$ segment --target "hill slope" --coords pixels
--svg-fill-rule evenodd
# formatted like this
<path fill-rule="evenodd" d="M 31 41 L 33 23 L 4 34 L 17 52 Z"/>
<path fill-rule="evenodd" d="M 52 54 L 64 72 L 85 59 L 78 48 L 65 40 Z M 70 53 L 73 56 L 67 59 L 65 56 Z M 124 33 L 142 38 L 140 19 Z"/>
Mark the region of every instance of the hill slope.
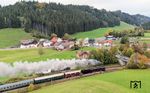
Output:
<path fill-rule="evenodd" d="M 115 12 L 111 12 L 117 17 L 119 17 L 120 20 L 125 22 L 129 24 L 136 25 L 140 26 L 141 25 L 145 23 L 150 22 L 150 17 L 149 17 L 142 15 L 138 14 L 134 15 L 130 15 L 130 14 L 119 11 L 113 11 Z"/>
<path fill-rule="evenodd" d="M 149 22 L 142 24 L 142 27 L 146 30 L 150 30 L 150 22 Z"/>
<path fill-rule="evenodd" d="M 3 48 L 12 47 L 19 44 L 20 40 L 25 39 L 33 38 L 32 37 L 32 36 L 24 31 L 23 29 L 19 29 L 18 27 L 18 29 L 14 28 L 10 28 L 6 29 L 1 29 L 0 32 L 0 48 Z"/>
<path fill-rule="evenodd" d="M 6 48 L 15 46 L 19 44 L 20 40 L 24 39 L 28 39 L 33 38 L 31 35 L 31 34 L 25 32 L 23 29 L 19 28 L 9 28 L 5 29 L 1 29 L 0 32 L 0 48 Z M 110 30 L 108 29 L 113 29 L 121 31 L 123 30 L 132 29 L 135 27 L 133 26 L 123 22 L 122 21 L 120 26 L 106 28 L 102 28 L 94 30 L 93 30 L 86 32 L 80 32 L 72 35 L 73 37 L 80 38 L 87 38 L 85 37 L 94 38 L 103 37 L 105 33 L 106 33 Z"/>
<path fill-rule="evenodd" d="M 49 36 L 53 33 L 55 33 L 59 36 L 63 36 L 65 32 L 71 34 L 79 32 L 83 32 L 101 27 L 108 27 L 113 26 L 120 25 L 120 20 L 110 12 L 105 10 L 99 10 L 95 8 L 88 6 L 67 5 L 52 3 L 46 3 L 30 2 L 31 1 L 27 2 L 23 1 L 24 2 L 17 2 L 17 3 L 13 5 L 7 6 L 0 8 L 0 20 L 2 24 L 0 24 L 0 28 L 9 27 L 7 28 L 14 27 L 12 28 L 19 27 L 25 27 L 25 29 L 27 32 L 31 32 L 34 30 L 35 35 L 38 36 Z"/>
<path fill-rule="evenodd" d="M 102 37 L 106 34 L 105 33 L 109 32 L 110 29 L 120 31 L 131 29 L 134 29 L 134 26 L 132 25 L 130 25 L 124 22 L 123 23 L 122 21 L 120 26 L 112 27 L 105 28 L 101 28 L 94 30 L 86 32 L 80 32 L 72 35 L 73 37 L 80 38 L 88 38 L 86 37 L 91 38 L 97 38 Z"/>
<path fill-rule="evenodd" d="M 30 2 L 21 1 L 23 2 L 17 2 L 16 4 L 2 7 L 0 7 L 0 28 L 6 28 L 6 27 L 10 28 L 21 27 L 25 28 L 25 31 L 32 33 L 34 33 L 35 36 L 40 37 L 45 37 L 49 36 L 53 33 L 57 34 L 59 36 L 63 36 L 65 33 L 72 34 L 79 32 L 84 32 L 99 28 L 106 27 L 112 27 L 120 25 L 120 21 L 123 21 L 130 24 L 136 25 L 140 25 L 145 22 L 150 21 L 150 18 L 145 16 L 139 15 L 132 15 L 119 11 L 114 12 L 106 11 L 105 9 L 99 10 L 95 8 L 89 6 L 83 5 L 67 5 L 52 3 L 42 3 L 34 2 L 28 1 Z"/>

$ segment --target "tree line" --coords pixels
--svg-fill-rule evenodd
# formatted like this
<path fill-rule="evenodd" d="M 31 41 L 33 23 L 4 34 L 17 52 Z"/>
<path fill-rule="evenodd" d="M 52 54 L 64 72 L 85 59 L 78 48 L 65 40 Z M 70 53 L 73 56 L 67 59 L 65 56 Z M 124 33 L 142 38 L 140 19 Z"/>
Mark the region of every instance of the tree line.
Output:
<path fill-rule="evenodd" d="M 101 27 L 112 27 L 118 25 L 120 25 L 120 20 L 109 12 L 103 9 L 104 10 L 99 10 L 92 7 L 86 6 L 85 6 L 65 5 L 53 3 L 46 3 L 30 2 L 31 1 L 27 2 L 23 1 L 22 2 L 18 2 L 14 5 L 11 5 L 3 7 L 0 8 L 0 28 L 8 28 L 6 27 L 15 28 L 21 27 L 25 28 L 25 31 L 28 32 L 32 33 L 36 36 L 49 36 L 53 33 L 57 34 L 58 36 L 62 36 L 66 33 L 70 34 L 92 30 Z"/>
<path fill-rule="evenodd" d="M 27 2 L 23 1 L 21 2 L 17 2 L 16 4 L 2 7 L 0 7 L 0 29 L 3 28 L 19 28 L 21 27 L 25 29 L 25 31 L 31 33 L 35 36 L 41 37 L 41 36 L 45 37 L 49 36 L 53 33 L 57 34 L 59 36 L 63 36 L 65 33 L 72 34 L 79 32 L 83 32 L 91 30 L 102 27 L 111 27 L 120 25 L 120 22 L 121 18 L 118 18 L 120 17 L 112 12 L 104 10 L 106 9 L 99 10 L 95 8 L 89 6 L 69 5 L 65 5 L 58 3 L 59 4 L 53 3 L 40 3 L 33 1 L 34 2 L 29 1 Z"/>
<path fill-rule="evenodd" d="M 131 15 L 127 13 L 126 13 L 123 12 L 119 10 L 117 11 L 111 12 L 122 21 L 126 22 L 126 23 L 138 26 L 140 26 L 145 23 L 150 22 L 150 17 L 149 17 L 142 15 L 138 14 L 134 15 Z"/>
<path fill-rule="evenodd" d="M 145 23 L 141 26 L 146 30 L 150 30 L 150 22 L 146 22 L 148 23 Z"/>
<path fill-rule="evenodd" d="M 117 38 L 126 37 L 124 36 L 131 37 L 136 37 L 140 36 L 143 37 L 144 35 L 144 29 L 141 27 L 137 27 L 132 30 L 126 30 L 119 32 L 121 31 L 117 31 L 113 30 L 107 33 L 106 34 L 105 36 L 111 35 Z"/>

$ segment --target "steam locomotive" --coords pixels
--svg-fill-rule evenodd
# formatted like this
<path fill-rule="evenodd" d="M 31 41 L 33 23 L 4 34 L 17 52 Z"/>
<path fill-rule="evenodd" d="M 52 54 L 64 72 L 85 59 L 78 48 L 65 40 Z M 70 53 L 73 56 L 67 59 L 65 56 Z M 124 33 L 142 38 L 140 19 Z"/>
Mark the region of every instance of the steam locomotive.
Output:
<path fill-rule="evenodd" d="M 100 66 L 98 67 L 94 67 L 86 69 L 81 70 L 71 71 L 66 72 L 52 75 L 40 77 L 32 79 L 20 81 L 15 83 L 6 84 L 2 85 L 0 85 L 0 93 L 3 92 L 16 89 L 28 86 L 31 84 L 39 84 L 41 83 L 54 81 L 63 79 L 68 78 L 79 76 L 80 76 L 93 73 L 96 72 L 105 71 L 105 67 L 100 67 Z"/>

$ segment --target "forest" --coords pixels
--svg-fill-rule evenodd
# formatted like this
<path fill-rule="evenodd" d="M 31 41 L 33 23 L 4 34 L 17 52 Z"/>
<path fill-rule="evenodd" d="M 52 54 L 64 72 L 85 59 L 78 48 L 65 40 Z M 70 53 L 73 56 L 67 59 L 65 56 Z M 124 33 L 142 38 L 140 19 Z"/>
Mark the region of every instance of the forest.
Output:
<path fill-rule="evenodd" d="M 146 30 L 150 30 L 150 22 L 146 22 L 148 23 L 145 23 L 141 26 Z"/>
<path fill-rule="evenodd" d="M 24 1 L 20 2 L 15 3 L 17 4 L 6 6 L 0 6 L 0 29 L 5 28 L 24 28 L 26 32 L 31 33 L 35 36 L 40 37 L 47 37 L 54 33 L 61 37 L 62 36 L 66 33 L 71 34 L 73 34 L 79 32 L 83 32 L 88 31 L 99 28 L 106 27 L 112 27 L 120 25 L 120 21 L 124 21 L 130 24 L 139 25 L 148 21 L 150 21 L 150 18 L 145 16 L 139 15 L 130 15 L 126 13 L 119 11 L 111 12 L 113 11 L 106 11 L 105 9 L 99 10 L 95 8 L 89 6 L 83 5 L 82 6 L 78 5 L 65 5 L 58 3 L 41 3 L 33 1 L 29 1 L 27 2 Z M 138 19 L 138 21 L 136 20 L 134 19 Z"/>

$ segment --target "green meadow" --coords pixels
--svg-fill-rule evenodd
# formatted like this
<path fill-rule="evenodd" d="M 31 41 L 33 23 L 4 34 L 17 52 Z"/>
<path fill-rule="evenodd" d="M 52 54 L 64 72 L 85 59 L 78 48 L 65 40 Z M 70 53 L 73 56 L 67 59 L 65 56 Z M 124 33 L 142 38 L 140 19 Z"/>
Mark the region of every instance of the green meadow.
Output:
<path fill-rule="evenodd" d="M 80 32 L 72 35 L 73 37 L 80 38 L 88 38 L 86 37 L 91 38 L 97 38 L 102 37 L 108 32 L 111 30 L 121 31 L 125 30 L 134 29 L 134 26 L 132 25 L 130 25 L 124 22 L 121 22 L 120 26 L 111 27 L 105 28 L 100 28 L 95 30 L 84 32 Z"/>
<path fill-rule="evenodd" d="M 150 82 L 149 84 L 150 78 L 150 69 L 146 70 L 125 70 L 114 72 L 97 75 L 83 78 L 75 80 L 73 80 L 57 84 L 48 86 L 32 92 L 30 93 L 150 93 L 150 88 L 149 90 Z M 141 88 L 135 89 L 130 88 L 130 81 L 134 80 L 142 81 Z"/>
<path fill-rule="evenodd" d="M 24 39 L 28 39 L 33 37 L 32 36 L 24 31 L 23 29 L 19 28 L 7 28 L 5 29 L 1 29 L 0 32 L 0 48 L 6 48 L 15 46 L 19 44 L 20 40 Z"/>
<path fill-rule="evenodd" d="M 76 51 L 58 51 L 51 49 L 43 49 L 44 53 L 43 55 L 39 55 L 38 53 L 39 49 L 38 48 L 36 49 L 26 49 L 8 50 L 0 50 L 0 62 L 10 62 L 8 63 L 19 61 L 28 61 L 33 62 L 45 60 L 49 59 L 53 59 L 57 58 L 62 59 L 70 59 L 75 58 Z M 10 28 L 8 29 L 4 29 L 0 30 L 0 48 L 4 48 L 12 46 L 17 45 L 19 44 L 20 40 L 25 39 L 33 38 L 29 33 L 25 33 L 23 29 L 18 29 Z M 135 28 L 131 25 L 127 24 L 123 22 L 122 21 L 120 26 L 118 26 L 110 28 L 103 28 L 87 32 L 84 32 L 72 35 L 78 38 L 83 38 L 87 37 L 92 38 L 105 36 L 103 35 L 110 29 L 114 29 L 120 31 L 127 29 L 131 29 Z M 91 50 L 94 48 L 84 48 L 80 50 Z"/>
<path fill-rule="evenodd" d="M 44 61 L 48 59 L 57 59 L 55 58 L 62 59 L 69 59 L 76 58 L 76 51 L 58 51 L 56 50 L 43 48 L 44 55 L 43 53 L 43 55 L 39 55 L 38 51 L 39 51 L 38 47 L 37 49 L 25 49 L 9 50 L 0 50 L 0 62 L 6 62 L 10 63 L 18 61 L 22 61 L 25 62 L 23 61 L 35 62 Z M 96 49 L 91 47 L 88 47 L 80 49 L 81 50 L 91 50 Z"/>
<path fill-rule="evenodd" d="M 144 33 L 144 37 L 141 37 L 140 42 L 149 44 L 150 42 L 150 33 Z"/>
<path fill-rule="evenodd" d="M 25 32 L 24 29 L 18 28 L 8 28 L 4 29 L 1 29 L 0 32 L 0 48 L 7 48 L 19 45 L 20 41 L 20 40 L 34 38 L 31 35 L 31 34 Z M 72 35 L 73 37 L 80 38 L 87 38 L 85 37 L 94 38 L 103 37 L 105 34 L 106 33 L 112 29 L 120 31 L 129 29 L 133 29 L 135 27 L 133 26 L 123 22 L 122 21 L 120 26 L 112 27 L 105 28 L 101 28 L 94 30 L 86 32 L 80 32 Z"/>
<path fill-rule="evenodd" d="M 144 37 L 146 38 L 150 38 L 150 33 L 144 33 Z"/>

